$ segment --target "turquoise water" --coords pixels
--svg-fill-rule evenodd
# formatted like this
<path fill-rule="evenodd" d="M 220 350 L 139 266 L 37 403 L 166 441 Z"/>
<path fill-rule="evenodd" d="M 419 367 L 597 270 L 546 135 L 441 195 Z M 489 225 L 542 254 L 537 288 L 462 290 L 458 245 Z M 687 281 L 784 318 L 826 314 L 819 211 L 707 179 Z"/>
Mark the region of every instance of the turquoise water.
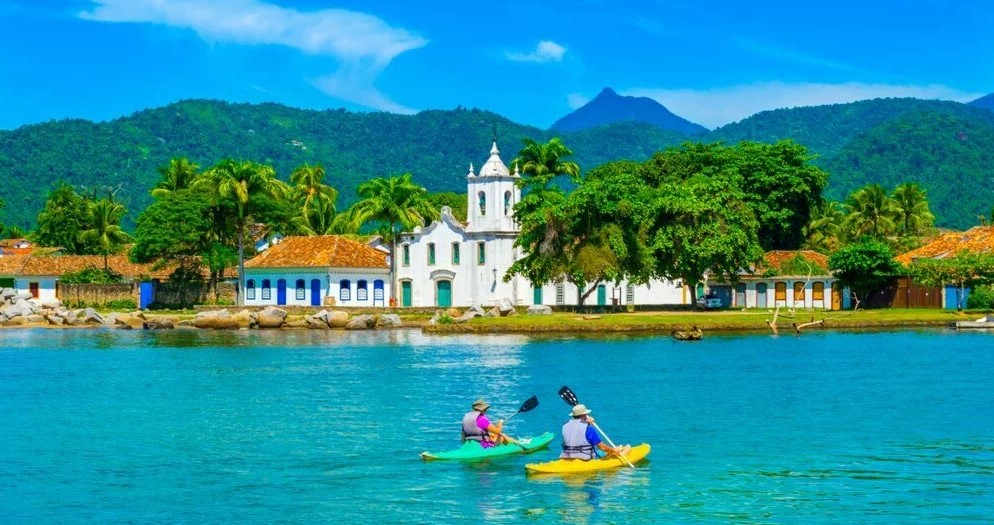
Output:
<path fill-rule="evenodd" d="M 0 523 L 675 523 L 990 523 L 994 513 L 994 334 L 939 331 L 868 333 L 811 332 L 796 336 L 710 336 L 696 344 L 664 338 L 536 339 L 519 336 L 428 337 L 418 332 L 170 332 L 4 329 L 0 339 Z M 555 449 L 476 464 L 420 461 L 417 453 L 457 447 L 459 419 L 476 396 L 491 399 L 491 414 L 507 417 L 529 396 L 538 394 L 540 406 L 507 422 L 509 431 L 522 436 L 560 428 L 569 409 L 555 392 L 569 384 L 615 443 L 651 442 L 654 450 L 642 468 L 567 478 L 527 478 L 524 463 L 553 458 Z"/>

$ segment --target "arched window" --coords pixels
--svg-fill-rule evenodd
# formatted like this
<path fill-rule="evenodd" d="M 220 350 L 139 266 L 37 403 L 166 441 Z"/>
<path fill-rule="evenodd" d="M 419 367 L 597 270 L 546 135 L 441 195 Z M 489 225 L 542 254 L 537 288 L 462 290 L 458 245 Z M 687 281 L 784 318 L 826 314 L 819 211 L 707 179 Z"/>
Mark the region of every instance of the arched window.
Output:
<path fill-rule="evenodd" d="M 297 279 L 295 282 L 295 299 L 301 301 L 305 300 L 306 288 L 305 279 Z"/>
<path fill-rule="evenodd" d="M 356 299 L 359 301 L 366 301 L 368 296 L 367 295 L 367 280 L 357 280 Z"/>
<path fill-rule="evenodd" d="M 344 302 L 351 300 L 351 290 L 350 288 L 351 284 L 349 280 L 341 280 L 340 285 L 339 300 Z"/>
<path fill-rule="evenodd" d="M 404 244 L 402 248 L 402 262 L 403 266 L 410 266 L 410 245 Z"/>
<path fill-rule="evenodd" d="M 256 299 L 256 285 L 254 279 L 250 279 L 246 281 L 246 300 L 252 300 Z"/>
<path fill-rule="evenodd" d="M 510 215 L 512 203 L 511 201 L 512 197 L 511 191 L 505 191 L 504 196 L 504 215 L 506 216 Z"/>
<path fill-rule="evenodd" d="M 382 303 L 384 300 L 384 280 L 374 280 L 374 291 L 373 296 L 374 306 L 377 301 Z"/>
<path fill-rule="evenodd" d="M 271 288 L 271 281 L 268 279 L 263 279 L 261 287 L 262 288 L 261 292 L 261 296 L 262 300 L 270 300 L 272 291 Z"/>
<path fill-rule="evenodd" d="M 430 266 L 434 266 L 436 262 L 436 248 L 435 243 L 429 243 L 427 253 L 427 264 Z"/>
<path fill-rule="evenodd" d="M 460 264 L 460 246 L 458 242 L 452 242 L 452 265 L 456 265 Z"/>
<path fill-rule="evenodd" d="M 484 191 L 480 191 L 478 194 L 478 198 L 480 214 L 482 216 L 486 216 L 486 196 Z"/>
<path fill-rule="evenodd" d="M 481 241 L 477 243 L 478 257 L 478 265 L 486 265 L 486 247 L 485 242 Z"/>

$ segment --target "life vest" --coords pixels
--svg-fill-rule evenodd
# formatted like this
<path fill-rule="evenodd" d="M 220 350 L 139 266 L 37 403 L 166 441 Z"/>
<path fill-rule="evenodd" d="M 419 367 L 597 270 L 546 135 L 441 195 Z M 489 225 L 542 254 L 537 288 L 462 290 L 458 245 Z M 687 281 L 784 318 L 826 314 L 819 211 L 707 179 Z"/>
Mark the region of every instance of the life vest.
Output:
<path fill-rule="evenodd" d="M 490 442 L 491 440 L 488 432 L 478 427 L 477 420 L 483 413 L 475 410 L 465 414 L 462 420 L 462 430 L 461 435 L 462 441 L 471 440 L 481 442 Z"/>
<path fill-rule="evenodd" d="M 563 424 L 562 431 L 563 442 L 562 447 L 563 451 L 560 458 L 567 459 L 576 459 L 589 460 L 595 457 L 594 446 L 588 442 L 585 435 L 588 424 L 581 419 L 572 419 Z"/>

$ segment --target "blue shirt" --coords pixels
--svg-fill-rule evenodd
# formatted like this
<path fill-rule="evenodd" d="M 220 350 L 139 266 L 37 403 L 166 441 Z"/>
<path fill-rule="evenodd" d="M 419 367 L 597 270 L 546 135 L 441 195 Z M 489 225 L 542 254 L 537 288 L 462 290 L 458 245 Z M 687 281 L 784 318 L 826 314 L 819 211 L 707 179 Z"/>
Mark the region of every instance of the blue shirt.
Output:
<path fill-rule="evenodd" d="M 588 425 L 585 432 L 585 437 L 588 442 L 592 445 L 596 447 L 600 442 L 601 444 L 601 439 L 596 431 L 592 425 Z"/>

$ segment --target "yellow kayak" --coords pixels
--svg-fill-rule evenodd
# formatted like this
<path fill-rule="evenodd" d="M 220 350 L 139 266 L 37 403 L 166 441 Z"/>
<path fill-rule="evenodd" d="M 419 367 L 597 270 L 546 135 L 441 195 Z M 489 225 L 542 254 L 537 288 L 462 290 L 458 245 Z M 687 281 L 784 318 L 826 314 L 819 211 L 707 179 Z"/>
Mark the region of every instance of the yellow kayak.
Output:
<path fill-rule="evenodd" d="M 560 459 L 542 463 L 532 463 L 524 465 L 529 474 L 551 473 L 564 474 L 596 471 L 628 466 L 620 457 L 604 457 L 587 461 L 573 459 L 569 460 Z M 645 458 L 650 452 L 650 445 L 644 443 L 633 447 L 626 456 L 631 463 L 635 464 Z"/>

